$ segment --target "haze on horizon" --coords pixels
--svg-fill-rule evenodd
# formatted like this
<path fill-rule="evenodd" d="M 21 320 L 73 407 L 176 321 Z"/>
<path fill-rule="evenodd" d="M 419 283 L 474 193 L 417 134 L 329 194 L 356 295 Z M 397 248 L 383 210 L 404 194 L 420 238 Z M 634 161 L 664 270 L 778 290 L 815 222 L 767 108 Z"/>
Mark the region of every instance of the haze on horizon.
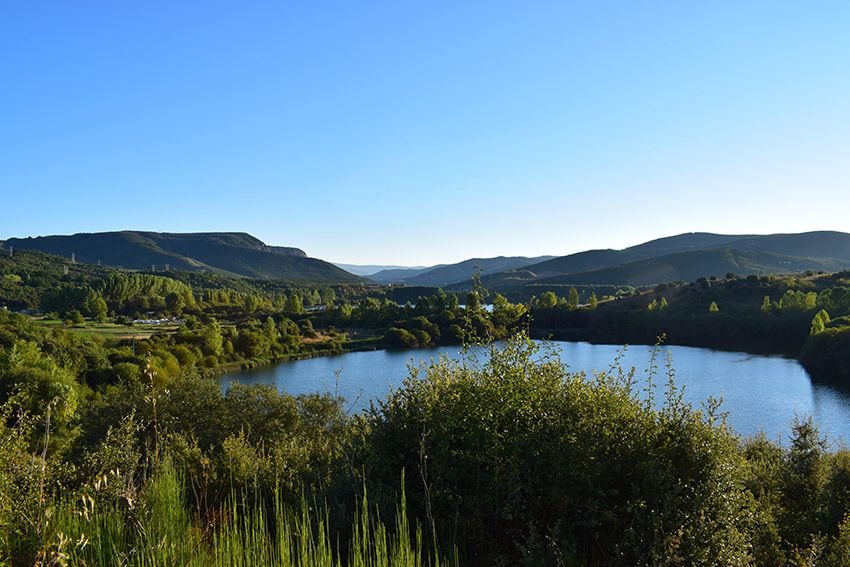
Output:
<path fill-rule="evenodd" d="M 4 215 L 0 238 L 127 229 L 180 232 L 225 230 L 251 233 L 269 244 L 300 247 L 313 257 L 355 264 L 429 265 L 485 256 L 563 254 L 594 248 L 620 248 L 680 232 L 768 233 L 850 229 L 850 41 L 850 3 L 833 1 L 806 5 L 790 2 L 716 2 L 709 5 L 543 2 L 534 4 L 433 2 L 426 5 L 316 5 L 262 2 L 245 5 L 194 2 L 130 4 L 98 3 L 4 4 L 0 9 L 0 193 Z"/>

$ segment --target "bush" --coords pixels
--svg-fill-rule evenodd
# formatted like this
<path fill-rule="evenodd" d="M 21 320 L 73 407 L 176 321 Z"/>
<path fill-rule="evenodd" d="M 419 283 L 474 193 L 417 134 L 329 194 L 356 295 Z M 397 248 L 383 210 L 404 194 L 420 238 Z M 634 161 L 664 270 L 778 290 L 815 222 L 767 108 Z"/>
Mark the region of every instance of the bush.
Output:
<path fill-rule="evenodd" d="M 369 413 L 364 463 L 371 492 L 391 502 L 399 469 L 422 479 L 409 493 L 409 507 L 423 517 L 433 518 L 438 530 L 438 540 L 458 545 L 464 564 L 556 563 L 555 558 L 582 564 L 608 563 L 613 556 L 623 565 L 662 561 L 742 563 L 747 559 L 746 528 L 748 502 L 740 475 L 742 461 L 734 436 L 711 422 L 714 416 L 690 409 L 672 393 L 666 406 L 660 412 L 635 397 L 625 376 L 603 376 L 587 382 L 582 375 L 568 374 L 552 352 L 540 353 L 530 341 L 514 340 L 503 350 L 492 350 L 486 364 L 461 364 L 444 360 L 414 372 L 401 388 Z"/>

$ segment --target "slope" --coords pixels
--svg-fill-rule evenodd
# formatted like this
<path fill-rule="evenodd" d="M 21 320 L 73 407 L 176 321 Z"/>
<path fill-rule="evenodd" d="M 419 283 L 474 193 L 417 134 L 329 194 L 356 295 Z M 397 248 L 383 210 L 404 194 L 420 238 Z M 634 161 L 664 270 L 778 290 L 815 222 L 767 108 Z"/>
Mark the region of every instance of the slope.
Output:
<path fill-rule="evenodd" d="M 29 238 L 10 238 L 4 243 L 17 249 L 34 249 L 66 257 L 74 256 L 77 261 L 94 264 L 99 262 L 105 265 L 144 270 L 171 268 L 169 269 L 190 271 L 203 270 L 250 277 L 321 283 L 355 283 L 361 279 L 327 262 L 307 257 L 300 249 L 269 246 L 252 236 L 244 233 L 163 233 L 132 231 L 85 233 L 68 236 L 52 236 Z"/>
<path fill-rule="evenodd" d="M 722 276 L 728 273 L 742 275 L 798 272 L 807 270 L 820 271 L 835 271 L 850 268 L 850 259 L 808 258 L 757 251 L 723 248 L 678 253 L 636 261 L 617 266 L 584 272 L 534 279 L 535 285 L 560 284 L 591 285 L 596 284 L 645 286 L 676 281 L 693 281 L 701 277 Z"/>
<path fill-rule="evenodd" d="M 486 275 L 513 269 L 521 268 L 530 264 L 534 264 L 552 257 L 538 257 L 534 258 L 522 257 L 507 257 L 502 256 L 491 258 L 475 258 L 452 264 L 435 266 L 420 273 L 405 277 L 406 274 L 399 273 L 400 278 L 393 281 L 415 286 L 431 286 L 440 287 L 467 280 L 472 276 L 476 269 L 480 270 L 482 275 Z M 375 274 L 371 278 L 380 281 L 379 277 L 386 279 L 387 274 Z"/>

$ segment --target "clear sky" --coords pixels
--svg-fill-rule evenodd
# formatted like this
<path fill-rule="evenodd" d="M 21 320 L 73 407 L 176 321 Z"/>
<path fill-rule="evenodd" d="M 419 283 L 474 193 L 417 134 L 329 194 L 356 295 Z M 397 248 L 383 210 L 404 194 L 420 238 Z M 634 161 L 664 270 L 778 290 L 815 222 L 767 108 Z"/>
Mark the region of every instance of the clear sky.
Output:
<path fill-rule="evenodd" d="M 589 248 L 620 247 L 680 232 L 766 233 L 829 229 L 850 232 L 850 1 L 558 2 L 378 2 L 44 1 L 7 0 L 0 9 L 0 238 L 124 229 L 168 231 L 248 231 L 270 244 L 299 246 L 315 257 L 350 263 L 429 264 L 498 255 L 564 254 Z"/>

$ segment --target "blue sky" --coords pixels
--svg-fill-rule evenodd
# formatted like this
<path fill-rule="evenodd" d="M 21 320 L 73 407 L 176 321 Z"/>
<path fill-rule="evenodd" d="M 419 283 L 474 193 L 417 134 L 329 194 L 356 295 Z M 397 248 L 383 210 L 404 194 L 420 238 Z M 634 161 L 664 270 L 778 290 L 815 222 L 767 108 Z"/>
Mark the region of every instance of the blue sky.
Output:
<path fill-rule="evenodd" d="M 131 229 L 169 231 L 247 231 L 271 244 L 299 246 L 315 257 L 350 263 L 427 264 L 498 255 L 564 254 L 589 248 L 620 247 L 679 232 L 769 233 L 825 229 L 850 231 L 850 2 L 230 2 L 9 2 L 0 3 L 0 237 Z"/>

